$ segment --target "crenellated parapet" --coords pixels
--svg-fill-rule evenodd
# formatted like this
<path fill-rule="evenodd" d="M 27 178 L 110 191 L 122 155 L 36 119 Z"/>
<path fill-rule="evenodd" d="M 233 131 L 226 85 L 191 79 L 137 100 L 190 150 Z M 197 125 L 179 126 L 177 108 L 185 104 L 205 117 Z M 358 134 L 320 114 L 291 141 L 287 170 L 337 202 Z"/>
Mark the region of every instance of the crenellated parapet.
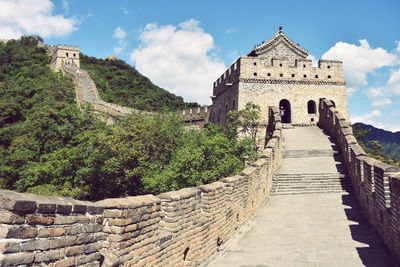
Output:
<path fill-rule="evenodd" d="M 67 266 L 101 266 L 196 266 L 205 261 L 217 251 L 255 212 L 270 196 L 272 177 L 277 170 L 281 161 L 282 135 L 282 125 L 276 108 L 270 108 L 271 118 L 269 128 L 271 135 L 260 158 L 237 175 L 220 179 L 219 181 L 201 186 L 163 193 L 157 196 L 151 195 L 107 199 L 96 202 L 78 201 L 70 198 L 54 197 L 45 197 L 29 194 L 0 190 L 0 266 L 40 265 Z"/>
<path fill-rule="evenodd" d="M 185 110 L 182 111 L 183 121 L 186 125 L 195 126 L 201 128 L 203 128 L 207 126 L 209 121 L 209 115 L 210 117 L 212 107 L 210 106 L 200 106 L 202 107 L 193 108 Z"/>
<path fill-rule="evenodd" d="M 321 99 L 319 104 L 320 124 L 335 140 L 338 147 L 341 153 L 352 183 L 354 193 L 358 200 L 363 213 L 368 221 L 375 229 L 383 239 L 385 244 L 392 252 L 400 261 L 400 241 L 398 237 L 400 236 L 400 204 L 400 168 L 386 164 L 367 155 L 357 141 L 353 134 L 352 126 L 340 112 L 338 112 L 331 101 L 326 99 Z"/>

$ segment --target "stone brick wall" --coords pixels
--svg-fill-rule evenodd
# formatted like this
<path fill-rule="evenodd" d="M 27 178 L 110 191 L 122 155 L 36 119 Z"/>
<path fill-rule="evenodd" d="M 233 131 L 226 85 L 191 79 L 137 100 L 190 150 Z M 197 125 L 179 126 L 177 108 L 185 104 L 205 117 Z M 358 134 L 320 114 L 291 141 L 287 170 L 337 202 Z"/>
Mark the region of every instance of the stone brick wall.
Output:
<path fill-rule="evenodd" d="M 34 195 L 17 193 L 10 191 L 0 190 L 0 266 L 25 266 L 29 265 L 74 266 L 99 266 L 101 257 L 100 251 L 103 241 L 106 236 L 102 231 L 103 209 L 94 203 L 79 201 L 70 198 L 42 197 Z"/>
<path fill-rule="evenodd" d="M 185 125 L 190 126 L 194 126 L 199 128 L 203 128 L 208 124 L 210 115 L 212 111 L 212 110 L 211 106 L 203 106 L 201 107 L 188 109 L 182 111 L 183 121 Z"/>
<path fill-rule="evenodd" d="M 282 127 L 277 108 L 270 108 L 271 123 L 268 127 L 270 139 L 260 159 L 235 176 L 224 178 L 216 182 L 194 188 L 187 188 L 161 194 L 157 196 L 149 195 L 122 198 L 106 199 L 95 203 L 74 200 L 70 198 L 46 197 L 0 190 L 0 266 L 36 265 L 59 266 L 196 266 L 208 259 L 243 224 L 249 219 L 263 202 L 269 198 L 273 175 L 280 164 L 282 144 Z"/>
<path fill-rule="evenodd" d="M 372 158 L 368 156 L 357 142 L 353 134 L 352 127 L 346 119 L 333 105 L 331 101 L 325 99 L 321 99 L 319 104 L 320 124 L 336 140 L 336 144 L 338 145 L 351 180 L 354 193 L 357 198 L 362 211 L 367 220 L 383 239 L 385 244 L 400 262 L 400 168 L 389 165 Z"/>

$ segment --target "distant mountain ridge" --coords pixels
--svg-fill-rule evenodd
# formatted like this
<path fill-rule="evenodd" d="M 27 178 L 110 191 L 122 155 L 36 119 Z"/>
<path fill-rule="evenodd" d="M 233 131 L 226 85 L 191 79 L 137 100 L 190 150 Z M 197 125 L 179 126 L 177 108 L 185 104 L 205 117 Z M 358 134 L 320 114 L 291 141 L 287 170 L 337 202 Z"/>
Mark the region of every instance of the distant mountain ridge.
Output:
<path fill-rule="evenodd" d="M 366 130 L 370 132 L 367 138 L 368 141 L 375 141 L 379 142 L 382 146 L 382 150 L 383 154 L 389 157 L 400 161 L 400 131 L 394 133 L 389 131 L 377 128 L 371 125 L 365 124 L 360 122 L 353 124 L 353 128 L 354 127 L 361 130 Z"/>

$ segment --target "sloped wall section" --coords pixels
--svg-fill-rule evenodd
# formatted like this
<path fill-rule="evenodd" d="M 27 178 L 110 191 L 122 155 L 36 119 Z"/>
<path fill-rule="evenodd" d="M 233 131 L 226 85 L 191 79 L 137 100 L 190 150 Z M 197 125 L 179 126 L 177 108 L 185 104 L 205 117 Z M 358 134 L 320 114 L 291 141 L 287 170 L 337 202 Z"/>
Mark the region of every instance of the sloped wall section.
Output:
<path fill-rule="evenodd" d="M 320 125 L 333 137 L 338 145 L 351 180 L 354 193 L 358 200 L 361 210 L 368 221 L 383 239 L 385 244 L 400 262 L 400 168 L 389 165 L 368 156 L 358 143 L 353 134 L 352 128 L 348 121 L 338 112 L 331 101 L 326 99 L 320 99 L 319 108 L 320 119 L 319 120 Z"/>
<path fill-rule="evenodd" d="M 224 178 L 217 182 L 193 188 L 186 188 L 154 196 L 150 195 L 102 200 L 96 203 L 80 201 L 69 198 L 45 197 L 0 190 L 0 266 L 34 265 L 39 264 L 53 266 L 196 266 L 203 262 L 218 250 L 220 246 L 230 238 L 234 232 L 250 218 L 263 202 L 269 198 L 273 175 L 277 169 L 281 160 L 282 136 L 282 128 L 277 108 L 270 108 L 271 124 L 268 129 L 271 137 L 260 159 L 236 176 Z"/>

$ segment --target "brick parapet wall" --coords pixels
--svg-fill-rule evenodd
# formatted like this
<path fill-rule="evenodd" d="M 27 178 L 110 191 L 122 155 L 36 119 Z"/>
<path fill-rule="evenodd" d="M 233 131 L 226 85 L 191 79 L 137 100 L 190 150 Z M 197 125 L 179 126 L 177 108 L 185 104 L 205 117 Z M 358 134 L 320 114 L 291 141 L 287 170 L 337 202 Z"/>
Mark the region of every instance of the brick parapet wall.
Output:
<path fill-rule="evenodd" d="M 39 264 L 53 266 L 186 266 L 195 266 L 205 261 L 243 225 L 269 196 L 272 183 L 272 176 L 278 168 L 281 158 L 281 148 L 282 128 L 277 108 L 270 108 L 273 127 L 269 126 L 272 136 L 260 158 L 237 175 L 225 178 L 210 184 L 164 193 L 156 196 L 148 195 L 122 198 L 106 199 L 95 203 L 75 200 L 70 198 L 46 197 L 0 190 L 0 266 L 34 265 Z"/>
<path fill-rule="evenodd" d="M 336 109 L 331 101 L 326 99 L 321 99 L 319 104 L 320 124 L 335 140 L 340 151 L 353 187 L 353 191 L 357 198 L 362 211 L 367 220 L 382 238 L 385 244 L 400 262 L 400 168 L 389 165 L 368 156 L 358 143 L 353 134 L 352 126 Z"/>

